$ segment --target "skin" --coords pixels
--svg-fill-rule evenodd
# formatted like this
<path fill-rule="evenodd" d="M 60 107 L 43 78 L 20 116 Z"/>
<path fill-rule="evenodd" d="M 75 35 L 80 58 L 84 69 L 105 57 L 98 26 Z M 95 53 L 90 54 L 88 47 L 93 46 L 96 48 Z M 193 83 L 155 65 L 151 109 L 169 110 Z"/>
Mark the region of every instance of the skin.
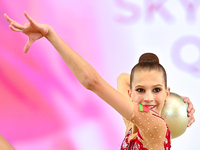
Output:
<path fill-rule="evenodd" d="M 51 26 L 44 24 L 40 24 L 36 22 L 25 12 L 24 14 L 27 19 L 29 23 L 22 25 L 8 17 L 5 13 L 4 16 L 9 23 L 10 29 L 16 32 L 21 32 L 28 36 L 28 41 L 24 48 L 24 52 L 27 53 L 34 42 L 40 38 L 45 37 L 54 47 L 60 55 L 66 64 L 75 76 L 79 81 L 86 89 L 90 90 L 96 94 L 107 103 L 117 111 L 125 118 L 128 119 L 132 118 L 133 109 L 137 107 L 137 103 L 129 101 L 130 97 L 128 95 L 127 97 L 122 94 L 109 85 L 98 73 L 93 67 L 72 49 L 59 37 Z M 163 105 L 163 102 L 168 95 L 167 91 L 163 90 L 158 98 L 155 99 L 155 104 L 157 104 L 155 110 L 159 113 Z M 151 88 L 152 90 L 152 86 L 159 83 L 162 86 L 161 80 L 150 83 L 151 78 L 148 79 L 149 85 L 144 84 L 140 82 L 140 78 L 134 86 L 140 84 L 144 85 L 149 92 Z M 132 90 L 129 94 L 133 101 L 138 101 L 143 96 L 139 96 L 140 94 Z M 147 73 L 145 76 L 148 77 L 150 74 Z M 141 100 L 143 103 L 148 101 Z M 134 95 L 138 97 L 134 98 Z"/>
<path fill-rule="evenodd" d="M 118 77 L 118 91 L 119 91 L 127 97 L 131 101 L 145 105 L 149 106 L 150 109 L 153 108 L 152 110 L 161 115 L 161 111 L 163 107 L 165 101 L 169 95 L 170 91 L 170 88 L 165 88 L 165 84 L 162 72 L 154 71 L 156 70 L 148 71 L 142 70 L 140 71 L 135 71 L 134 75 L 134 79 L 132 83 L 132 89 L 128 89 L 130 88 L 130 75 L 126 74 L 122 74 L 122 75 Z M 133 137 L 134 139 L 137 134 L 137 128 L 134 124 L 129 122 L 126 118 L 123 118 L 127 128 L 125 135 L 132 127 L 132 133 L 133 131 L 132 139 Z M 124 81 L 128 81 L 128 86 L 126 85 Z M 128 80 L 123 80 L 126 79 Z"/>
<path fill-rule="evenodd" d="M 123 73 L 119 75 L 117 79 L 117 87 L 119 92 L 125 96 L 125 97 L 130 99 L 129 96 L 130 98 L 130 94 L 128 93 L 132 93 L 130 91 L 130 75 L 126 73 Z M 184 100 L 184 102 L 188 104 L 187 113 L 188 111 L 188 117 L 190 117 L 191 118 L 187 126 L 190 127 L 195 121 L 194 114 L 195 110 L 192 103 L 188 97 L 186 97 L 182 96 Z M 124 117 L 125 124 L 127 125 L 127 121 Z M 135 80 L 135 75 L 134 78 Z"/>
<path fill-rule="evenodd" d="M 170 91 L 170 88 L 165 89 L 165 85 L 162 73 L 154 70 L 150 71 L 140 70 L 142 71 L 136 71 L 134 74 L 134 79 L 132 83 L 132 88 L 129 92 L 129 96 L 133 102 L 140 103 L 144 105 L 146 105 L 151 109 L 158 113 L 160 115 L 161 115 L 161 111 L 164 105 L 164 103 L 169 95 Z"/>
<path fill-rule="evenodd" d="M 15 148 L 1 135 L 0 135 L 0 150 L 15 150 Z"/>
<path fill-rule="evenodd" d="M 28 41 L 24 47 L 24 51 L 26 54 L 29 50 L 32 44 L 37 40 L 43 37 L 45 37 L 54 47 L 60 55 L 66 64 L 75 76 L 79 81 L 86 89 L 90 90 L 95 93 L 102 99 L 111 106 L 117 111 L 124 117 L 130 119 L 132 115 L 133 110 L 132 103 L 125 97 L 115 89 L 108 84 L 98 73 L 93 67 L 78 54 L 58 36 L 52 27 L 46 24 L 41 24 L 36 22 L 25 12 L 24 14 L 27 19 L 29 23 L 22 25 L 12 19 L 5 14 L 3 15 L 10 24 L 9 26 L 11 30 L 15 31 L 16 32 L 21 32 L 27 35 L 28 37 Z"/>

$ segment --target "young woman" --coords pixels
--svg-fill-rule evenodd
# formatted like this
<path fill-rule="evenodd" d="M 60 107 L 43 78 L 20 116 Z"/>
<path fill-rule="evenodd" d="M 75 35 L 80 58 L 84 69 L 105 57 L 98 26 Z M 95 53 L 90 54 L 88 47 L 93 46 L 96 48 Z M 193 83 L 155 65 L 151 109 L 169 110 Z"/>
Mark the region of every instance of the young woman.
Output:
<path fill-rule="evenodd" d="M 129 94 L 128 94 L 130 90 L 130 74 L 126 73 L 123 73 L 119 75 L 117 79 L 117 85 L 118 91 L 126 97 L 129 98 Z M 188 97 L 183 97 L 182 95 L 184 102 L 188 104 L 187 113 L 188 111 L 188 117 L 190 117 L 190 120 L 187 126 L 190 127 L 191 125 L 195 120 L 194 115 L 193 115 L 195 111 L 194 107 L 193 109 L 193 105 L 192 103 Z M 134 124 L 133 124 L 125 118 L 123 118 L 124 121 L 126 126 L 126 130 L 125 134 L 127 134 L 127 133 L 131 128 L 134 129 Z M 131 136 L 133 136 L 134 132 L 133 132 Z"/>
<path fill-rule="evenodd" d="M 41 24 L 37 23 L 26 13 L 24 13 L 29 22 L 28 24 L 22 25 L 11 19 L 5 14 L 4 16 L 10 24 L 9 27 L 14 31 L 18 32 L 22 32 L 28 36 L 29 38 L 24 48 L 24 52 L 27 53 L 33 43 L 40 38 L 45 37 L 55 48 L 61 56 L 70 69 L 79 81 L 85 88 L 94 92 L 117 111 L 125 118 L 134 124 L 138 131 L 134 141 L 131 147 L 129 144 L 128 148 L 125 142 L 123 147 L 122 145 L 122 149 L 126 149 L 130 148 L 136 150 L 141 150 L 152 149 L 157 150 L 166 149 L 170 149 L 170 132 L 165 122 L 160 116 L 161 111 L 163 107 L 164 103 L 170 92 L 170 90 L 167 86 L 166 81 L 166 77 L 164 69 L 159 63 L 154 61 L 145 63 L 145 62 L 140 66 L 136 66 L 132 73 L 131 88 L 129 94 L 131 101 L 124 96 L 119 92 L 112 87 L 105 81 L 101 77 L 93 67 L 88 63 L 65 43 L 56 33 L 51 26 L 45 24 Z"/>
<path fill-rule="evenodd" d="M 117 81 L 118 91 L 128 98 L 129 98 L 131 102 L 133 100 L 131 97 L 135 90 L 141 93 L 141 96 L 150 92 L 158 93 L 159 91 L 163 89 L 159 87 L 153 87 L 150 89 L 146 86 L 139 86 L 135 89 L 134 90 L 132 84 L 136 75 L 134 75 L 136 70 L 159 70 L 163 72 L 163 76 L 165 81 L 165 88 L 167 88 L 167 81 L 165 69 L 159 64 L 159 60 L 157 56 L 155 54 L 149 53 L 145 53 L 140 57 L 139 62 L 138 64 L 134 66 L 131 72 L 131 75 L 127 74 L 128 73 L 123 73 L 119 75 Z M 126 126 L 126 131 L 125 133 L 126 135 L 123 142 L 121 146 L 121 150 L 130 150 L 137 141 L 137 140 L 142 138 L 138 129 L 137 125 L 134 125 L 134 122 L 130 121 L 125 118 L 123 118 Z M 188 103 L 188 107 L 187 112 L 188 110 L 188 116 L 192 118 L 188 124 L 188 128 L 195 120 L 193 114 L 194 113 L 194 109 L 191 102 L 190 102 L 189 98 L 183 96 L 185 104 L 186 103 Z M 169 134 L 166 137 L 166 142 L 168 142 L 168 147 L 170 145 Z M 145 81 L 145 78 L 149 78 L 146 75 L 143 80 L 146 83 L 151 80 Z M 149 107 L 153 107 L 155 106 L 149 105 L 145 105 Z M 152 99 L 154 99 L 153 94 L 152 95 Z M 156 78 L 156 73 L 155 76 Z"/>

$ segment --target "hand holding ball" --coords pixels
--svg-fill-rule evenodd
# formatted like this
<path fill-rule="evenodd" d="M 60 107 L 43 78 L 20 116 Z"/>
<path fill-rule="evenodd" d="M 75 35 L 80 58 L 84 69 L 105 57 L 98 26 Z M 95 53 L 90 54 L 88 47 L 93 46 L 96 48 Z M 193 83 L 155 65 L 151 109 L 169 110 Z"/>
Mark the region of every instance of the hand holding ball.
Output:
<path fill-rule="evenodd" d="M 187 116 L 187 110 L 188 104 L 184 102 L 182 97 L 174 93 L 170 93 L 170 94 L 162 110 L 161 115 L 165 120 L 168 126 L 169 126 L 169 130 L 171 131 L 172 138 L 175 138 L 183 134 L 185 131 L 190 120 L 190 117 Z"/>

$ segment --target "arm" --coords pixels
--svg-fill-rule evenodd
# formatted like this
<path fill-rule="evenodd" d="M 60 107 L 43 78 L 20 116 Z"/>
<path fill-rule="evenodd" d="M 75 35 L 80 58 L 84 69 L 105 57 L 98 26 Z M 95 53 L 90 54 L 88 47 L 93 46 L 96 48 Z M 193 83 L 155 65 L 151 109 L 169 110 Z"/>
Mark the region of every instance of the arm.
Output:
<path fill-rule="evenodd" d="M 138 105 L 132 103 L 126 98 L 116 90 L 110 86 L 107 82 L 104 81 L 94 68 L 79 55 L 66 44 L 56 33 L 50 25 L 36 23 L 26 12 L 25 15 L 29 22 L 28 24 L 22 25 L 13 20 L 9 18 L 6 14 L 4 15 L 8 22 L 10 22 L 10 26 L 9 27 L 14 31 L 18 32 L 22 32 L 27 35 L 29 39 L 26 45 L 25 44 L 24 52 L 26 53 L 34 42 L 39 39 L 45 36 L 48 40 L 55 48 L 73 73 L 82 85 L 86 88 L 94 92 L 95 93 L 106 102 L 110 105 L 116 110 L 123 116 L 130 119 L 132 115 L 133 109 L 132 105 Z"/>
<path fill-rule="evenodd" d="M 119 75 L 117 79 L 117 87 L 118 91 L 128 99 L 131 101 L 130 96 L 129 98 L 130 82 L 130 75 L 126 73 L 123 73 Z M 124 122 L 126 126 L 126 130 L 125 134 L 127 134 L 127 133 L 130 129 L 131 127 L 132 129 L 132 133 L 133 133 L 132 136 L 134 136 L 133 134 L 136 133 L 137 133 L 137 129 L 135 125 L 131 122 L 125 118 L 123 117 Z"/>
<path fill-rule="evenodd" d="M 105 82 L 93 67 L 88 63 L 79 55 L 68 46 L 55 32 L 51 27 L 49 33 L 46 37 L 55 48 L 61 56 L 70 69 L 82 85 L 86 88 L 92 91 L 105 101 L 115 109 L 123 116 L 126 118 L 130 118 L 133 110 L 131 102 L 130 102 L 122 95 L 113 88 L 106 82 Z"/>
<path fill-rule="evenodd" d="M 130 99 L 129 94 L 128 96 L 128 92 L 130 89 L 130 75 L 126 73 L 123 73 L 119 75 L 117 79 L 117 87 L 118 91 L 122 94 L 128 99 Z"/>
<path fill-rule="evenodd" d="M 4 137 L 0 135 L 0 150 L 15 150 L 8 142 Z"/>

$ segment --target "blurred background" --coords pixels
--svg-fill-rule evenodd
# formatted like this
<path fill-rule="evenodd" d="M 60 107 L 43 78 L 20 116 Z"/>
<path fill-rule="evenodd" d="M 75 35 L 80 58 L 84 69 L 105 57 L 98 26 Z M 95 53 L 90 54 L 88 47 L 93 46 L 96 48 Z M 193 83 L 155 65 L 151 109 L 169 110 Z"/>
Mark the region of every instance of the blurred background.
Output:
<path fill-rule="evenodd" d="M 26 55 L 23 52 L 23 48 L 28 38 L 21 33 L 15 33 L 8 28 L 9 24 L 2 15 L 6 13 L 13 19 L 22 24 L 26 23 L 27 21 L 23 14 L 24 10 L 34 19 L 38 22 L 51 25 L 64 41 L 68 44 L 93 66 L 108 83 L 117 89 L 117 76 L 122 72 L 130 73 L 131 69 L 138 61 L 139 56 L 146 52 L 154 52 L 159 58 L 161 63 L 165 68 L 168 74 L 168 85 L 171 89 L 171 91 L 190 98 L 196 110 L 195 116 L 196 122 L 190 127 L 186 131 L 182 136 L 172 140 L 172 150 L 182 149 L 180 150 L 196 149 L 199 138 L 200 130 L 199 113 L 200 100 L 199 96 L 200 82 L 200 0 L 194 0 L 106 0 L 27 0 L 0 0 L 0 73 L 0 133 L 18 150 L 111 150 L 115 150 L 119 149 L 125 134 L 125 126 L 121 116 L 111 107 L 90 91 L 86 90 L 76 79 L 51 44 L 44 38 L 34 44 Z"/>

